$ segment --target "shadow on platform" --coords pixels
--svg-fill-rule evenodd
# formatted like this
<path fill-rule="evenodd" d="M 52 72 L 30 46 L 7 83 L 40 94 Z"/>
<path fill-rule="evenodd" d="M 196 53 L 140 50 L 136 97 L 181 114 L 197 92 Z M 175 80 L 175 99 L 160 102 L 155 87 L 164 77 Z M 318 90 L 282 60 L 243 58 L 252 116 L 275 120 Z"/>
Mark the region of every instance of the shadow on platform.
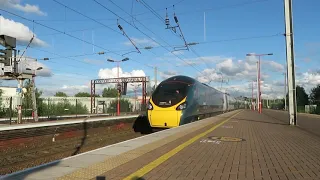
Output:
<path fill-rule="evenodd" d="M 299 128 L 299 129 L 318 137 L 320 137 L 320 132 L 319 130 L 320 126 L 320 122 L 312 118 L 313 117 L 304 116 L 298 113 L 297 116 L 297 125 L 293 127 Z M 265 111 L 264 114 L 269 117 L 282 122 L 287 122 L 284 124 L 288 125 L 290 124 L 289 121 L 289 116 L 288 112 L 282 111 L 277 111 L 273 112 L 269 111 Z"/>
<path fill-rule="evenodd" d="M 290 123 L 286 122 L 288 123 L 285 122 L 289 119 L 289 115 L 285 115 L 284 117 L 280 118 L 270 114 L 270 113 L 263 112 L 265 113 L 262 113 L 270 118 L 278 121 L 283 122 L 283 124 L 287 125 Z M 283 118 L 285 119 L 282 119 Z"/>
<path fill-rule="evenodd" d="M 231 118 L 234 120 L 246 121 L 260 123 L 272 124 L 281 125 L 288 125 L 285 123 L 281 123 L 273 122 L 269 122 L 257 120 L 248 119 L 236 118 Z"/>

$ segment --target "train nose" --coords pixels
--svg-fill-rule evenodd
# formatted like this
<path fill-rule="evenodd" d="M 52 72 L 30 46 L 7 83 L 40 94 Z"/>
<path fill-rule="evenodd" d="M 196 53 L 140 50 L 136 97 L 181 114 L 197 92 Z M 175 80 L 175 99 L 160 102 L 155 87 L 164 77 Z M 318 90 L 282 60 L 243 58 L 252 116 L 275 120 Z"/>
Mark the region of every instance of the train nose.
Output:
<path fill-rule="evenodd" d="M 151 110 L 149 114 L 150 125 L 154 127 L 174 127 L 178 126 L 179 121 L 178 120 L 180 117 L 177 111 L 175 110 L 168 111 L 158 110 Z"/>

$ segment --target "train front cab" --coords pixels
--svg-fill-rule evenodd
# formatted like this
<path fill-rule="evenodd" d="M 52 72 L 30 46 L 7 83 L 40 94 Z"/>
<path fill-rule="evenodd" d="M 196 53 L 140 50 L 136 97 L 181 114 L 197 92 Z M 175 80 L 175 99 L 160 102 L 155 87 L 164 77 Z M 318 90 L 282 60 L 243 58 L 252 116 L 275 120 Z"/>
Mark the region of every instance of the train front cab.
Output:
<path fill-rule="evenodd" d="M 183 110 L 186 109 L 187 104 L 186 101 L 186 95 L 188 84 L 173 82 L 174 83 L 167 82 L 160 85 L 155 91 L 149 101 L 148 106 L 148 118 L 151 128 L 170 128 L 179 126 L 181 118 L 183 114 Z"/>
<path fill-rule="evenodd" d="M 182 110 L 181 110 L 185 104 L 184 103 L 186 98 L 184 98 L 181 102 L 176 105 L 170 107 L 164 108 L 162 108 L 156 105 L 155 104 L 152 100 L 152 98 L 149 102 L 148 107 L 148 117 L 151 127 L 156 128 L 170 128 L 179 126 L 180 121 L 182 116 Z"/>

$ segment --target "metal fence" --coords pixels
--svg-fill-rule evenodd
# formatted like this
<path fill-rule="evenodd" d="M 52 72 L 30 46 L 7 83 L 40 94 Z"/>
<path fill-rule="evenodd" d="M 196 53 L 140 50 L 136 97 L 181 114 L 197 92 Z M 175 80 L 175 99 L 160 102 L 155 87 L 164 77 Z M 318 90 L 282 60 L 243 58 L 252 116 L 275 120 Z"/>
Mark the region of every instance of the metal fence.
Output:
<path fill-rule="evenodd" d="M 273 109 L 278 110 L 285 110 L 284 100 L 282 99 L 278 99 L 274 100 L 271 100 L 267 102 L 268 101 L 264 100 L 262 102 L 263 108 Z M 314 105 L 306 105 L 304 106 L 297 106 L 297 112 L 299 113 L 303 113 L 316 114 L 320 115 L 320 106 Z M 289 107 L 288 106 L 286 110 L 288 110 Z"/>
<path fill-rule="evenodd" d="M 54 120 L 61 119 L 76 118 L 85 117 L 89 115 L 92 116 L 111 116 L 116 115 L 117 109 L 117 98 L 96 98 L 96 112 L 94 115 L 90 113 L 91 100 L 90 97 L 77 98 L 71 97 L 51 97 L 49 98 L 37 98 L 36 102 L 37 106 L 37 110 L 39 121 Z M 18 114 L 17 107 L 17 97 L 0 97 L 0 123 L 16 123 Z M 120 101 L 120 114 L 130 114 L 141 113 L 145 108 L 141 105 L 141 101 L 133 98 L 121 98 Z M 29 98 L 25 97 L 22 101 L 22 123 L 33 122 L 33 101 Z"/>

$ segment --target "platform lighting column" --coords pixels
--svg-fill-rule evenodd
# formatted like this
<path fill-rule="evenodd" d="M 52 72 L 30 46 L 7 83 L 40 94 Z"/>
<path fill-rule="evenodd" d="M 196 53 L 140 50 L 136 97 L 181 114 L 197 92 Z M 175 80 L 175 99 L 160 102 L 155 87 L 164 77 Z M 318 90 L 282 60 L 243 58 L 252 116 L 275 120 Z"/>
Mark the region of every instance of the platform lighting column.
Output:
<path fill-rule="evenodd" d="M 262 111 L 262 102 L 261 98 L 262 100 L 261 95 L 261 59 L 260 61 L 261 57 L 260 59 L 261 56 L 257 56 L 259 57 L 258 66 L 258 87 L 259 95 L 258 93 L 259 97 L 259 112 L 261 115 Z"/>
<path fill-rule="evenodd" d="M 107 61 L 112 62 L 116 62 L 117 64 L 117 78 L 120 78 L 119 71 L 120 66 L 120 62 L 128 61 L 129 59 L 130 58 L 125 58 L 121 60 L 116 61 L 118 60 L 107 59 Z M 120 91 L 118 88 L 117 102 L 118 100 L 117 105 L 117 116 L 121 115 L 120 114 Z"/>
<path fill-rule="evenodd" d="M 118 89 L 117 93 L 118 91 L 117 96 L 117 116 L 121 115 L 120 114 L 120 91 L 119 89 Z M 119 73 L 120 63 L 121 62 L 117 61 L 117 78 L 121 77 L 120 76 Z"/>
<path fill-rule="evenodd" d="M 245 56 L 258 56 L 257 69 L 257 77 L 258 93 L 258 104 L 259 102 L 258 107 L 259 105 L 258 109 L 259 113 L 262 113 L 262 109 L 261 94 L 261 73 L 260 68 L 261 60 L 261 56 L 266 56 L 273 55 L 273 53 L 269 53 L 267 54 L 248 54 Z"/>
<path fill-rule="evenodd" d="M 18 119 L 17 124 L 21 124 L 22 122 L 22 91 L 19 92 L 18 101 L 19 101 L 17 106 L 18 114 Z M 23 86 L 23 79 L 18 79 L 18 89 L 22 90 Z"/>
<path fill-rule="evenodd" d="M 259 63 L 257 60 L 256 64 L 257 62 L 257 74 L 255 75 L 257 75 L 256 79 L 257 78 L 256 82 L 257 88 L 257 92 L 256 97 L 257 95 L 256 104 L 258 113 L 259 111 L 259 101 L 260 103 L 259 98 L 259 74 L 258 76 L 259 72 Z"/>
<path fill-rule="evenodd" d="M 253 103 L 254 95 L 254 81 L 252 81 L 252 98 L 251 102 L 252 106 L 252 110 L 254 111 L 254 101 Z"/>

